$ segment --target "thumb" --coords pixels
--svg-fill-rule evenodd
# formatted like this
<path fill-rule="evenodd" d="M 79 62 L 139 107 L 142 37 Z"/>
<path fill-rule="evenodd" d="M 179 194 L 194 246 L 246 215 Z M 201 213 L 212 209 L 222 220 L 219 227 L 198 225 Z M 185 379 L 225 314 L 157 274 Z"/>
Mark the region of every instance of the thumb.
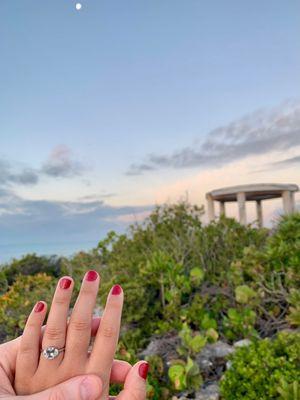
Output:
<path fill-rule="evenodd" d="M 146 381 L 149 365 L 146 361 L 140 361 L 134 365 L 128 373 L 124 385 L 124 389 L 120 392 L 118 396 L 114 397 L 111 397 L 111 399 L 122 400 L 133 400 L 131 399 L 140 400 L 146 400 Z"/>
<path fill-rule="evenodd" d="M 101 379 L 97 376 L 93 375 L 87 375 L 85 376 L 75 377 L 56 386 L 48 389 L 42 392 L 32 395 L 28 396 L 24 396 L 18 397 L 18 400 L 96 400 L 101 395 L 102 389 L 102 383 Z"/>

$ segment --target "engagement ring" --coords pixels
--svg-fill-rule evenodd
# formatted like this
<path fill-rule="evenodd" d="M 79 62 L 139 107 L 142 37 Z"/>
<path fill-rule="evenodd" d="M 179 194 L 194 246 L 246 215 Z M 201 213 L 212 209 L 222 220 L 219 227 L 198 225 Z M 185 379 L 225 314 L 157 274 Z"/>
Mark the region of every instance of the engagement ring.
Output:
<path fill-rule="evenodd" d="M 64 347 L 59 349 L 53 346 L 49 346 L 41 351 L 42 354 L 46 359 L 51 360 L 52 360 L 57 357 L 60 353 L 64 351 L 65 349 Z"/>

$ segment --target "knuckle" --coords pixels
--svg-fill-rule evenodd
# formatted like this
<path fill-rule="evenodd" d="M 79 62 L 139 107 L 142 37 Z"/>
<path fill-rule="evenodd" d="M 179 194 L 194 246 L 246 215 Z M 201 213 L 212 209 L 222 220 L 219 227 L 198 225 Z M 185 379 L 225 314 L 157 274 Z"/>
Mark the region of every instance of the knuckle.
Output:
<path fill-rule="evenodd" d="M 28 320 L 26 324 L 25 329 L 28 330 L 32 331 L 36 330 L 36 329 L 38 325 L 37 323 L 32 321 Z"/>
<path fill-rule="evenodd" d="M 58 296 L 58 295 L 56 296 L 55 296 L 54 300 L 54 304 L 59 305 L 65 305 L 67 303 L 68 299 L 68 297 L 64 296 L 60 296 L 62 295 Z"/>
<path fill-rule="evenodd" d="M 100 334 L 104 337 L 111 338 L 115 336 L 116 334 L 116 330 L 112 325 L 106 324 L 100 324 Z"/>
<path fill-rule="evenodd" d="M 91 323 L 87 321 L 73 320 L 71 319 L 69 326 L 72 330 L 81 332 L 82 331 L 90 331 L 91 329 Z"/>
<path fill-rule="evenodd" d="M 46 327 L 46 329 L 45 336 L 50 340 L 58 340 L 64 338 L 65 334 L 66 333 L 62 330 L 58 328 L 54 327 Z"/>
<path fill-rule="evenodd" d="M 26 355 L 28 354 L 32 356 L 33 352 L 32 354 L 34 348 L 30 342 L 25 342 L 21 341 L 20 346 L 20 353 L 24 354 L 22 355 Z"/>
<path fill-rule="evenodd" d="M 80 291 L 80 296 L 91 296 L 91 295 L 95 296 L 95 289 L 92 287 L 85 285 L 83 286 L 82 287 Z"/>

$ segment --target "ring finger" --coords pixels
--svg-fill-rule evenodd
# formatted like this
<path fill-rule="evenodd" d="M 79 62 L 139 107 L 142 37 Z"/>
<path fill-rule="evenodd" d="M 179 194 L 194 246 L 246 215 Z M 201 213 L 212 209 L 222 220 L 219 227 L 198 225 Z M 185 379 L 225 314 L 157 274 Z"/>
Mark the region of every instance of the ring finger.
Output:
<path fill-rule="evenodd" d="M 44 350 L 50 347 L 54 347 L 58 349 L 64 349 L 66 338 L 67 320 L 73 287 L 73 282 L 72 278 L 65 276 L 60 279 L 56 288 L 43 337 L 42 342 L 42 349 Z M 56 368 L 61 362 L 63 358 L 63 352 L 53 359 L 48 359 L 41 353 L 40 365 L 47 368 L 52 367 Z"/>

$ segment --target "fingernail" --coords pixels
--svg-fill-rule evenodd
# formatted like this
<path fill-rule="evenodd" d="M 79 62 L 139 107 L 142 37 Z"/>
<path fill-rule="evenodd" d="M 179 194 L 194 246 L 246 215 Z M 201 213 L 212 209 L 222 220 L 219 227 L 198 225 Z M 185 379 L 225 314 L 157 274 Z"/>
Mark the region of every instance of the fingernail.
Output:
<path fill-rule="evenodd" d="M 87 272 L 86 276 L 86 280 L 89 281 L 95 281 L 98 277 L 98 273 L 96 272 L 97 271 L 91 270 Z"/>
<path fill-rule="evenodd" d="M 63 278 L 62 280 L 61 278 L 59 285 L 61 289 L 68 289 L 70 286 L 72 282 L 73 281 L 69 278 Z"/>
<path fill-rule="evenodd" d="M 119 295 L 122 291 L 122 289 L 120 285 L 114 285 L 112 289 L 112 295 Z"/>
<path fill-rule="evenodd" d="M 35 306 L 34 310 L 35 312 L 39 312 L 43 311 L 44 307 L 45 309 L 45 304 L 43 302 L 39 301 Z"/>
<path fill-rule="evenodd" d="M 95 377 L 87 377 L 81 382 L 80 387 L 80 394 L 81 400 L 91 400 L 96 399 L 100 396 L 101 392 L 101 386 L 98 379 Z"/>
<path fill-rule="evenodd" d="M 145 363 L 140 364 L 138 371 L 141 378 L 145 379 L 146 381 L 147 377 L 149 368 L 149 364 L 147 362 L 143 362 Z"/>

